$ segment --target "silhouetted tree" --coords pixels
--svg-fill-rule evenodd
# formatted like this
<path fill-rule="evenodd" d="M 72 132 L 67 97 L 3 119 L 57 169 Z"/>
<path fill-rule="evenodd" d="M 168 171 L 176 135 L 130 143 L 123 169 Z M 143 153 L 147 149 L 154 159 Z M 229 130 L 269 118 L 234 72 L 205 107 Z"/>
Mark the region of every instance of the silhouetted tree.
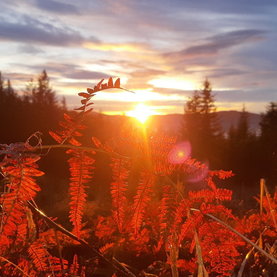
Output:
<path fill-rule="evenodd" d="M 190 141 L 192 145 L 192 152 L 194 157 L 203 160 L 208 160 L 213 167 L 217 167 L 220 157 L 220 153 L 223 143 L 223 139 L 221 129 L 217 119 L 216 108 L 214 102 L 214 97 L 212 93 L 212 88 L 211 83 L 206 79 L 203 84 L 203 88 L 199 91 L 195 91 L 192 97 L 187 102 L 185 106 L 185 112 L 183 134 L 183 138 Z"/>
<path fill-rule="evenodd" d="M 55 93 L 50 86 L 50 81 L 48 76 L 46 70 L 43 70 L 41 74 L 39 76 L 37 80 L 37 85 L 31 88 L 32 90 L 32 95 L 31 100 L 33 104 L 40 106 L 53 107 L 57 107 L 58 105 Z"/>
<path fill-rule="evenodd" d="M 237 185 L 235 190 L 234 190 L 240 199 L 246 196 L 246 191 L 249 193 L 252 189 L 252 195 L 254 190 L 258 187 L 258 183 L 260 178 L 259 161 L 259 155 L 257 139 L 255 135 L 250 132 L 249 126 L 248 113 L 245 109 L 245 106 L 243 108 L 238 121 L 237 126 L 231 126 L 229 131 L 227 140 L 226 145 L 226 149 L 225 153 L 223 157 L 224 165 L 224 169 L 228 168 L 232 170 L 235 175 L 232 181 Z"/>
<path fill-rule="evenodd" d="M 261 166 L 263 169 L 263 177 L 267 178 L 271 183 L 276 185 L 277 181 L 277 123 L 277 102 L 271 102 L 268 106 L 265 114 L 262 114 L 262 117 L 260 125 L 261 129 L 261 133 L 260 140 L 261 146 L 260 148 L 262 153 Z"/>

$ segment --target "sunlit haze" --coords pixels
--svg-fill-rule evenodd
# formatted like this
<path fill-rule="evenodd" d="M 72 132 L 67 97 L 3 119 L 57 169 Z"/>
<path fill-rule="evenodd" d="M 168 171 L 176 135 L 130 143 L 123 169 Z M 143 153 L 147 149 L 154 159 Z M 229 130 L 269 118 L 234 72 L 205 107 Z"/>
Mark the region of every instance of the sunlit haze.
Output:
<path fill-rule="evenodd" d="M 136 105 L 135 109 L 127 112 L 126 115 L 132 117 L 136 118 L 139 122 L 144 123 L 146 122 L 148 118 L 152 115 L 157 114 L 157 113 L 153 111 L 151 107 L 146 105 L 142 103 L 140 103 Z"/>

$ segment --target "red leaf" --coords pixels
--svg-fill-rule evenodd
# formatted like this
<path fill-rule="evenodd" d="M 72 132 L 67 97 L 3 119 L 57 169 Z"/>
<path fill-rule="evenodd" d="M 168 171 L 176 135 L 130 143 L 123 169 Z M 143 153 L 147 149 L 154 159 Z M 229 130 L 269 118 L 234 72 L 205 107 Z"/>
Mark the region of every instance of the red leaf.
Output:
<path fill-rule="evenodd" d="M 59 143 L 61 143 L 62 142 L 62 138 L 54 132 L 50 131 L 49 130 L 49 135 L 56 141 Z"/>
<path fill-rule="evenodd" d="M 103 78 L 96 86 L 97 90 L 100 90 L 100 87 L 102 83 L 104 80 Z"/>
<path fill-rule="evenodd" d="M 113 86 L 113 80 L 111 76 L 108 81 L 108 88 L 112 88 Z"/>
<path fill-rule="evenodd" d="M 114 86 L 116 88 L 120 88 L 120 78 L 119 78 L 115 81 Z"/>
<path fill-rule="evenodd" d="M 81 102 L 82 104 L 86 104 L 89 100 L 90 99 L 82 99 Z"/>
<path fill-rule="evenodd" d="M 64 112 L 64 116 L 63 114 L 65 120 L 69 122 L 73 122 L 71 121 L 73 120 L 71 116 L 65 113 Z"/>
<path fill-rule="evenodd" d="M 87 98 L 91 97 L 91 95 L 89 93 L 81 92 L 77 94 L 82 97 Z"/>
<path fill-rule="evenodd" d="M 85 107 L 87 106 L 82 106 L 80 107 L 73 110 L 85 110 Z"/>
<path fill-rule="evenodd" d="M 92 108 L 91 108 L 87 110 L 83 113 L 86 114 L 92 111 L 94 109 Z"/>
<path fill-rule="evenodd" d="M 100 148 L 102 145 L 102 144 L 99 139 L 95 138 L 97 137 L 92 137 L 92 141 L 96 147 Z"/>
<path fill-rule="evenodd" d="M 93 94 L 94 93 L 94 89 L 91 88 L 87 88 L 87 91 L 89 94 Z"/>
<path fill-rule="evenodd" d="M 69 143 L 75 146 L 79 146 L 82 144 L 80 142 L 73 138 L 71 138 L 70 140 L 69 138 Z"/>
<path fill-rule="evenodd" d="M 102 90 L 104 90 L 108 88 L 107 84 L 102 84 L 101 89 Z"/>

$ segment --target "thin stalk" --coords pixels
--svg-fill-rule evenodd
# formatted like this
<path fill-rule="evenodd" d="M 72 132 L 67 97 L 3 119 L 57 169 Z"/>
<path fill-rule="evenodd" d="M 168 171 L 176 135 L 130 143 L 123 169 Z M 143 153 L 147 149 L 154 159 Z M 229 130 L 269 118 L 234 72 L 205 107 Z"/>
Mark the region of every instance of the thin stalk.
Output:
<path fill-rule="evenodd" d="M 54 231 L 55 235 L 55 239 L 58 247 L 58 251 L 61 267 L 61 271 L 64 272 L 64 265 L 62 256 L 62 252 L 61 247 L 58 236 L 57 230 Z"/>
<path fill-rule="evenodd" d="M 39 151 L 37 150 L 47 149 L 49 150 L 57 148 L 63 148 L 72 149 L 81 150 L 89 152 L 95 151 L 96 152 L 108 154 L 112 156 L 114 156 L 120 158 L 129 159 L 129 157 L 122 155 L 119 154 L 114 152 L 110 152 L 100 149 L 92 147 L 82 146 L 77 146 L 69 144 L 56 144 L 54 145 L 44 145 L 34 148 L 33 152 L 34 151 Z"/>
<path fill-rule="evenodd" d="M 12 265 L 13 266 L 23 274 L 24 276 L 31 277 L 30 275 L 25 272 L 18 266 L 9 260 L 1 256 L 0 257 L 0 261 L 2 259 L 4 261 Z"/>
<path fill-rule="evenodd" d="M 47 222 L 50 226 L 76 241 L 77 241 L 84 247 L 94 254 L 98 256 L 101 260 L 110 265 L 115 269 L 125 276 L 132 277 L 136 277 L 133 273 L 122 264 L 115 259 L 111 260 L 108 259 L 103 255 L 96 249 L 90 245 L 84 240 L 79 238 L 69 231 L 63 227 L 59 225 L 52 220 L 40 210 L 34 206 L 31 202 L 27 201 L 28 205 L 35 214 L 36 214 Z"/>
<path fill-rule="evenodd" d="M 194 230 L 194 236 L 196 247 L 196 251 L 198 266 L 198 277 L 207 277 L 209 276 L 204 264 L 202 252 L 201 246 L 200 244 L 198 235 L 196 230 Z"/>
<path fill-rule="evenodd" d="M 251 255 L 255 248 L 253 246 L 246 255 L 242 263 L 241 264 L 237 277 L 242 277 L 243 272 L 246 264 Z M 266 227 L 261 234 L 262 235 L 267 229 Z M 256 244 L 258 244 L 260 239 L 260 237 L 256 242 Z"/>
<path fill-rule="evenodd" d="M 265 179 L 260 179 L 260 215 L 262 219 L 263 209 L 263 201 L 264 193 L 265 183 Z M 258 247 L 263 248 L 263 242 L 262 233 L 260 233 L 259 236 L 259 241 L 258 239 L 259 245 L 260 246 Z"/>
<path fill-rule="evenodd" d="M 176 238 L 175 239 L 175 235 L 174 234 L 174 238 L 172 242 L 171 241 L 171 245 L 169 253 L 170 262 L 172 277 L 179 277 L 179 274 L 177 266 L 177 262 L 179 254 L 179 250 Z"/>
<path fill-rule="evenodd" d="M 207 273 L 205 269 L 204 264 L 204 263 L 202 255 L 202 250 L 200 245 L 198 236 L 195 230 L 194 240 L 195 239 L 196 254 L 197 258 L 198 267 L 198 271 L 197 276 L 199 277 L 203 277 L 208 275 L 206 275 Z"/>
<path fill-rule="evenodd" d="M 277 230 L 277 224 L 276 220 L 275 211 L 272 206 L 271 204 L 270 195 L 267 188 L 266 184 L 264 184 L 264 187 L 266 195 L 267 201 L 269 206 L 270 214 L 274 224 L 275 228 L 276 232 Z"/>
<path fill-rule="evenodd" d="M 273 257 L 273 256 L 269 254 L 261 248 L 255 243 L 254 243 L 242 234 L 240 233 L 230 226 L 216 217 L 212 215 L 207 213 L 208 214 L 203 214 L 206 216 L 214 220 L 222 225 L 239 236 L 240 237 L 245 241 L 251 245 L 256 249 L 262 254 L 268 258 L 276 264 L 277 264 L 277 259 Z M 198 209 L 192 208 L 189 209 L 198 212 L 202 212 Z"/>

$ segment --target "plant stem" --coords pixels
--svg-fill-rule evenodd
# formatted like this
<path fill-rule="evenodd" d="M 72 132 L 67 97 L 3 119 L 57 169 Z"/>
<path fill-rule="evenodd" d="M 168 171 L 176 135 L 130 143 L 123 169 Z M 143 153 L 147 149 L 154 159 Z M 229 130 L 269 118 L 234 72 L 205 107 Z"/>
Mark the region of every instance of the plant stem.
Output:
<path fill-rule="evenodd" d="M 108 154 L 112 156 L 119 157 L 117 158 L 129 159 L 129 157 L 122 155 L 119 154 L 114 152 L 110 152 L 97 148 L 85 146 L 77 146 L 69 144 L 55 144 L 53 145 L 44 145 L 37 147 L 34 148 L 33 151 L 36 151 L 44 149 L 49 149 L 49 150 L 57 148 L 65 148 L 70 149 L 83 150 L 88 152 L 92 152 L 94 151 L 96 152 Z"/>
<path fill-rule="evenodd" d="M 31 277 L 29 274 L 25 273 L 22 269 L 12 262 L 5 258 L 1 256 L 0 257 L 0 261 L 2 259 L 4 261 L 12 265 L 13 266 L 23 274 L 24 276 Z"/>

